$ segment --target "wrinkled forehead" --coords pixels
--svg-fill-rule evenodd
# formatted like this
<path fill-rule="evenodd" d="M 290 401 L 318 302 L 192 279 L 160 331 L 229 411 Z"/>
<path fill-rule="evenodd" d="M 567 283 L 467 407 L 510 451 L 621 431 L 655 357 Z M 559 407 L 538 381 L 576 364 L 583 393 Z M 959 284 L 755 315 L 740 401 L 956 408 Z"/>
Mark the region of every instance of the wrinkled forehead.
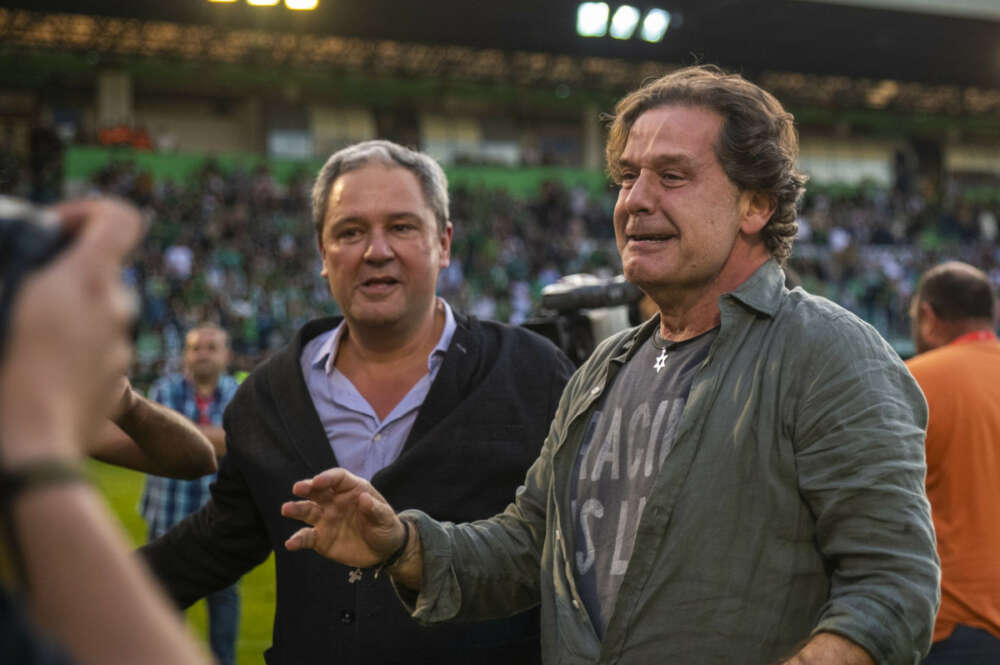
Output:
<path fill-rule="evenodd" d="M 664 151 L 693 153 L 700 153 L 714 149 L 724 122 L 723 116 L 711 109 L 701 106 L 674 104 L 656 106 L 645 111 L 638 116 L 630 128 L 626 141 L 623 157 L 634 157 Z"/>
<path fill-rule="evenodd" d="M 395 214 L 401 212 L 425 213 L 433 216 L 432 209 L 419 179 L 411 170 L 401 166 L 384 165 L 378 161 L 341 173 L 331 184 L 325 216 L 328 221 L 331 216 Z"/>

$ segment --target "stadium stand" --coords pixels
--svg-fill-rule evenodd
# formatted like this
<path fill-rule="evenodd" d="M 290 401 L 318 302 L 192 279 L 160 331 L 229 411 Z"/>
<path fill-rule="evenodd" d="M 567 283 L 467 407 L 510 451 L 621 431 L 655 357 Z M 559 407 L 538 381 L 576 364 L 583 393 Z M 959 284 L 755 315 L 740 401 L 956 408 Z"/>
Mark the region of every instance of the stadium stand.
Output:
<path fill-rule="evenodd" d="M 152 222 L 151 231 L 127 272 L 142 299 L 142 317 L 134 376 L 139 385 L 176 363 L 186 329 L 193 321 L 214 320 L 232 332 L 238 368 L 248 370 L 269 351 L 279 347 L 303 321 L 332 307 L 322 282 L 309 211 L 310 172 L 299 170 L 282 183 L 265 167 L 225 170 L 210 161 L 182 183 L 156 179 L 132 162 L 115 162 L 96 172 L 83 186 L 85 193 L 123 196 L 141 207 Z M 919 274 L 946 257 L 956 257 L 983 267 L 995 285 L 1000 285 L 1000 253 L 995 242 L 1000 201 L 959 199 L 947 207 L 930 203 L 921 196 L 877 187 L 838 188 L 817 186 L 807 195 L 800 214 L 800 235 L 789 265 L 806 290 L 830 297 L 868 320 L 905 355 L 909 355 L 907 307 Z M 610 276 L 620 270 L 609 223 L 613 193 L 547 180 L 535 196 L 518 195 L 503 187 L 453 187 L 452 215 L 456 225 L 452 264 L 443 274 L 439 288 L 449 301 L 480 316 L 518 323 L 537 311 L 540 289 L 566 274 L 581 272 Z"/>

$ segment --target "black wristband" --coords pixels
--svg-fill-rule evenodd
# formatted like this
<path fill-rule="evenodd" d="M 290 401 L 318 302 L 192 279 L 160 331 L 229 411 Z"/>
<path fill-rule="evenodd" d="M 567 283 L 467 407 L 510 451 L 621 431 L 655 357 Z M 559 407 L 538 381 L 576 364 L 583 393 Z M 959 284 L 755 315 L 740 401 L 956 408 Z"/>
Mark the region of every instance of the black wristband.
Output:
<path fill-rule="evenodd" d="M 90 483 L 90 478 L 82 464 L 76 462 L 58 459 L 44 459 L 27 463 L 13 470 L 0 469 L 0 504 L 9 504 L 15 497 L 23 492 L 52 485 L 59 485 L 73 483 Z"/>
<path fill-rule="evenodd" d="M 14 569 L 15 583 L 23 590 L 27 589 L 28 583 L 26 562 L 22 551 L 11 505 L 18 495 L 31 490 L 57 485 L 76 483 L 91 483 L 82 463 L 50 458 L 27 463 L 13 470 L 0 469 L 0 539 L 5 538 L 10 552 L 11 563 Z"/>
<path fill-rule="evenodd" d="M 381 571 L 394 565 L 398 562 L 405 552 L 410 538 L 410 528 L 409 521 L 405 519 L 400 519 L 404 529 L 404 540 L 400 547 L 396 549 L 393 553 L 378 566 L 375 573 L 377 579 Z"/>

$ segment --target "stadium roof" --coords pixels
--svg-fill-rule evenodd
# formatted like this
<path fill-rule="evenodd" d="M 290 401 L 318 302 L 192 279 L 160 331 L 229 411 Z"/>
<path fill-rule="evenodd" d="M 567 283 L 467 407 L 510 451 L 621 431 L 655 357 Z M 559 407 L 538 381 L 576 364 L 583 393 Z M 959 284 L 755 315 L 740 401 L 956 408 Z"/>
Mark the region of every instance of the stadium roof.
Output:
<path fill-rule="evenodd" d="M 216 4 L 201 0 L 172 0 L 165 2 L 114 0 L 5 0 L 1 6 L 38 12 L 81 13 L 231 29 L 240 28 L 427 44 L 609 58 L 680 65 L 698 61 L 715 63 L 753 76 L 766 72 L 791 72 L 1000 89 L 1000 18 L 978 8 L 996 7 L 996 0 L 955 0 L 953 15 L 943 15 L 949 5 L 938 0 L 841 0 L 834 2 L 791 0 L 655 0 L 655 5 L 671 11 L 676 18 L 662 43 L 651 45 L 640 40 L 586 39 L 575 35 L 576 0 L 424 0 L 418 3 L 395 0 L 321 0 L 314 12 L 290 12 L 280 6 L 268 8 L 250 7 L 246 3 Z M 642 10 L 653 5 L 631 2 Z M 915 11 L 884 8 L 905 6 Z"/>
<path fill-rule="evenodd" d="M 1000 14 L 991 21 L 989 12 L 976 10 L 998 6 L 995 0 L 961 0 L 945 3 L 935 0 L 841 0 L 837 3 L 795 0 L 656 0 L 656 5 L 673 12 L 676 19 L 663 42 L 651 45 L 640 40 L 586 39 L 575 35 L 576 0 L 506 0 L 499 2 L 460 0 L 424 0 L 420 2 L 321 0 L 314 12 L 290 12 L 281 7 L 250 7 L 246 3 L 216 4 L 201 0 L 171 0 L 167 2 L 124 0 L 15 0 L 2 5 L 40 12 L 80 13 L 233 28 L 288 31 L 367 39 L 574 55 L 683 64 L 698 60 L 735 68 L 751 75 L 768 70 L 1000 88 Z M 950 3 L 960 15 L 929 13 L 946 11 Z M 903 11 L 885 6 L 906 7 L 921 11 Z M 632 3 L 643 9 L 649 4 Z"/>
<path fill-rule="evenodd" d="M 994 0 L 801 0 L 806 1 L 860 6 L 869 8 L 890 9 L 913 12 L 921 12 L 949 16 L 958 16 L 991 20 L 1000 20 L 1000 5 Z"/>

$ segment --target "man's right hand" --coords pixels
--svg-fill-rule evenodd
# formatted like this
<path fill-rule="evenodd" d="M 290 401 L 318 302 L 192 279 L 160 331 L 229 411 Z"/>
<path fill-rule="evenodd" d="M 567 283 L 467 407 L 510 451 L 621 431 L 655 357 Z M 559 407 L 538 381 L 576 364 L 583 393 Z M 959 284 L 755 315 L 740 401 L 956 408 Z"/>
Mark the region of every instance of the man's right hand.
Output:
<path fill-rule="evenodd" d="M 370 567 L 380 564 L 393 554 L 404 542 L 405 530 L 402 523 L 386 500 L 366 481 L 341 468 L 335 468 L 323 472 L 313 478 L 297 482 L 293 487 L 293 493 L 306 500 L 284 503 L 281 515 L 310 524 L 292 535 L 285 543 L 288 550 L 311 549 L 324 556 L 349 566 Z M 417 536 L 411 533 L 411 542 Z"/>

